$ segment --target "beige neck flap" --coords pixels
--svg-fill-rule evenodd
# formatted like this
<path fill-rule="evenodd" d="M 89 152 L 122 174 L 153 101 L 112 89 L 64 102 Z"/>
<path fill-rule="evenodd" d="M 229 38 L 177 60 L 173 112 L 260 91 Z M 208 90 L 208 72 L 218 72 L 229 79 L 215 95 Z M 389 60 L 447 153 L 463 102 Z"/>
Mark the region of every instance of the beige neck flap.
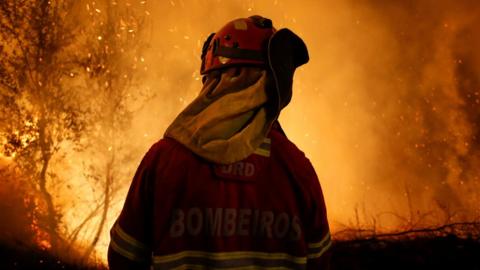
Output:
<path fill-rule="evenodd" d="M 266 78 L 266 72 L 257 68 L 232 68 L 221 74 L 215 80 L 208 80 L 197 98 L 179 114 L 166 131 L 165 136 L 173 138 L 201 157 L 219 164 L 229 164 L 244 159 L 254 152 L 261 144 L 274 120 L 268 119 L 265 107 L 267 100 L 265 88 Z"/>

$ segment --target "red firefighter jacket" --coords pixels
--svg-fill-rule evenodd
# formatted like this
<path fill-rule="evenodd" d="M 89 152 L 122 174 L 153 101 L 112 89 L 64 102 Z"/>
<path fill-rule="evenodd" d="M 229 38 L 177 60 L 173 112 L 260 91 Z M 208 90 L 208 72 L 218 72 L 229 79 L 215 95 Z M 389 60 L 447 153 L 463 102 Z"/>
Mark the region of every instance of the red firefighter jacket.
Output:
<path fill-rule="evenodd" d="M 173 139 L 165 138 L 152 146 L 140 164 L 132 183 L 123 209 L 111 232 L 110 250 L 130 261 L 146 263 L 156 269 L 325 269 L 331 242 L 323 195 L 315 172 L 306 156 L 278 130 L 272 130 L 259 149 L 245 160 L 229 165 L 216 165 L 197 156 Z"/>

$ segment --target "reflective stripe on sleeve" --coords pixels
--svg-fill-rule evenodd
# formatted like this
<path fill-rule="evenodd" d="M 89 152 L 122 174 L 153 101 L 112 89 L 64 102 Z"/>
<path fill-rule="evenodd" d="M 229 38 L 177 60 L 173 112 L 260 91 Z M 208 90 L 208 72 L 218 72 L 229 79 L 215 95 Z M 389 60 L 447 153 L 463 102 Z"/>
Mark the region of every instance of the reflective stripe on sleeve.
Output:
<path fill-rule="evenodd" d="M 231 268 L 213 268 L 209 266 L 201 265 L 186 264 L 172 269 L 173 270 L 214 270 L 229 269 Z M 231 269 L 239 270 L 291 270 L 292 268 L 284 266 L 274 267 L 270 267 L 250 266 L 247 266 L 243 267 L 235 267 Z"/>
<path fill-rule="evenodd" d="M 308 244 L 308 253 L 307 258 L 309 259 L 313 259 L 321 257 L 331 246 L 332 244 L 330 232 L 327 232 L 327 233 L 323 238 L 321 241 Z"/>
<path fill-rule="evenodd" d="M 294 256 L 286 253 L 245 252 L 215 252 L 193 251 L 185 251 L 177 253 L 161 256 L 154 256 L 153 261 L 155 270 L 172 269 L 213 269 L 217 268 L 228 269 L 305 269 L 306 267 L 307 258 Z"/>
<path fill-rule="evenodd" d="M 149 250 L 145 245 L 123 231 L 117 221 L 111 231 L 111 248 L 118 253 L 123 256 L 133 261 L 143 262 L 147 261 L 150 257 Z"/>

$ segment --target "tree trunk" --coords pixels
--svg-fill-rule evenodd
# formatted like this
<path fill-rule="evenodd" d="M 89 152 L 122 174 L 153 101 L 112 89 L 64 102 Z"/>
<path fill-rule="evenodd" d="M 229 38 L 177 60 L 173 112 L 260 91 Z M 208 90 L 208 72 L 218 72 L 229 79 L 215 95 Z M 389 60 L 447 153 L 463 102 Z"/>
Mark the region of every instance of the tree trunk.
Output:
<path fill-rule="evenodd" d="M 110 203 L 110 197 L 111 185 L 113 181 L 113 170 L 115 159 L 115 152 L 113 148 L 112 150 L 109 161 L 107 161 L 106 167 L 104 197 L 103 205 L 103 209 L 98 227 L 94 237 L 83 257 L 83 260 L 88 260 L 92 252 L 97 244 L 102 233 L 104 227 L 107 220 Z"/>
<path fill-rule="evenodd" d="M 46 230 L 50 237 L 50 243 L 53 250 L 58 246 L 58 225 L 57 214 L 54 205 L 52 197 L 47 187 L 47 173 L 51 157 L 50 145 L 46 136 L 46 128 L 45 119 L 41 118 L 39 122 L 39 140 L 41 151 L 41 169 L 38 180 L 39 190 L 47 207 L 47 211 L 45 219 L 46 225 Z"/>

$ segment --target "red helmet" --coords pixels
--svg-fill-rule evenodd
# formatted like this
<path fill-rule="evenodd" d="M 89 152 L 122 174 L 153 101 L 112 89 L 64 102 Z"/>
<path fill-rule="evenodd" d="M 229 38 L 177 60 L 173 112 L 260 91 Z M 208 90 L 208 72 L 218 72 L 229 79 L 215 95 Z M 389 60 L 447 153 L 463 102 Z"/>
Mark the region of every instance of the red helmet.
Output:
<path fill-rule="evenodd" d="M 202 51 L 202 63 L 200 73 L 203 75 L 212 70 L 239 64 L 246 65 L 266 66 L 267 57 L 266 53 L 266 49 L 269 40 L 276 31 L 273 27 L 271 20 L 258 16 L 252 16 L 248 18 L 237 19 L 228 23 L 216 33 L 212 33 L 205 42 Z"/>

